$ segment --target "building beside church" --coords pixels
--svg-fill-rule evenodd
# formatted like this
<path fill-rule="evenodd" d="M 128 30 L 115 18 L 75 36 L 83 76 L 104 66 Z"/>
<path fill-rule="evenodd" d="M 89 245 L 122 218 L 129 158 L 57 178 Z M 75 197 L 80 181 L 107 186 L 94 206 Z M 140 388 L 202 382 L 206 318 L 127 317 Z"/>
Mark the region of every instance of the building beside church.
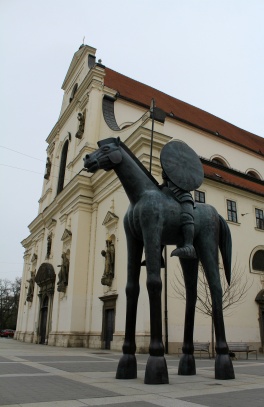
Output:
<path fill-rule="evenodd" d="M 83 171 L 83 157 L 97 148 L 97 141 L 110 137 L 119 137 L 133 152 L 148 170 L 150 163 L 150 146 L 152 127 L 150 108 L 152 98 L 165 115 L 162 120 L 155 116 L 153 142 L 152 175 L 161 183 L 160 151 L 165 144 L 174 139 L 182 140 L 195 150 L 202 162 L 205 176 L 201 187 L 193 193 L 195 200 L 213 205 L 228 222 L 233 242 L 233 270 L 239 270 L 242 275 L 241 284 L 246 284 L 247 290 L 245 297 L 234 310 L 225 316 L 227 341 L 243 341 L 263 351 L 264 345 L 264 139 L 235 126 L 202 110 L 116 72 L 96 61 L 96 49 L 83 44 L 74 55 L 62 85 L 64 94 L 59 118 L 47 138 L 47 159 L 42 192 L 39 202 L 39 212 L 29 226 L 30 235 L 21 242 L 25 249 L 23 276 L 16 334 L 16 340 L 59 346 L 74 346 L 104 349 L 121 350 L 124 337 L 126 299 L 125 295 L 126 277 L 126 241 L 123 225 L 123 218 L 128 205 L 128 198 L 115 173 L 102 171 L 92 174 Z M 180 278 L 178 258 L 170 258 L 170 253 L 174 248 L 169 246 L 166 273 L 162 270 L 163 287 L 164 339 L 167 343 L 169 352 L 177 352 L 183 338 L 184 313 L 185 303 L 174 294 L 175 275 Z M 149 348 L 149 306 L 146 285 L 146 270 L 143 266 L 140 279 L 141 289 L 138 306 L 137 327 L 137 352 L 145 352 Z M 196 341 L 211 341 L 211 318 L 203 314 L 196 313 L 194 337 Z"/>

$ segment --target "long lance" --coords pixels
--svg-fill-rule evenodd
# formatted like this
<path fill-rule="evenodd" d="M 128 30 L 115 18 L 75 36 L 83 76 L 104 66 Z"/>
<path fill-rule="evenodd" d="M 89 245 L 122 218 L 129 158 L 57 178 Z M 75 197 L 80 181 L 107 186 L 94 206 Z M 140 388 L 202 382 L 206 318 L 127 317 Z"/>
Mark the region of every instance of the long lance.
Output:
<path fill-rule="evenodd" d="M 152 170 L 152 165 L 153 147 L 154 129 L 154 124 L 155 116 L 154 112 L 155 106 L 155 101 L 153 97 L 151 101 L 150 111 L 152 115 L 152 124 L 151 135 L 150 152 L 150 163 L 149 170 L 150 174 Z"/>
<path fill-rule="evenodd" d="M 154 133 L 154 122 L 155 120 L 159 122 L 164 124 L 166 116 L 166 113 L 161 109 L 156 107 L 154 98 L 152 98 L 150 107 L 150 111 L 152 120 L 151 139 L 150 146 L 150 162 L 149 171 L 151 174 L 152 168 L 153 149 Z"/>

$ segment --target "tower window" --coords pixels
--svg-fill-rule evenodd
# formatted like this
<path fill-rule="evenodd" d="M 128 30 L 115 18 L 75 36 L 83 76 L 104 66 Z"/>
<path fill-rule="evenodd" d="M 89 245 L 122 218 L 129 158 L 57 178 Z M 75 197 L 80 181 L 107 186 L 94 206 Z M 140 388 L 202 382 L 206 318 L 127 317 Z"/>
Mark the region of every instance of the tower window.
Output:
<path fill-rule="evenodd" d="M 57 190 L 57 194 L 59 194 L 62 190 L 64 185 L 64 181 L 65 175 L 66 165 L 68 149 L 68 140 L 67 140 L 64 145 L 62 150 L 61 157 L 60 167 L 59 174 L 58 185 Z"/>
<path fill-rule="evenodd" d="M 76 83 L 73 88 L 70 99 L 69 98 L 69 103 L 71 103 L 76 93 L 78 88 L 78 84 Z"/>

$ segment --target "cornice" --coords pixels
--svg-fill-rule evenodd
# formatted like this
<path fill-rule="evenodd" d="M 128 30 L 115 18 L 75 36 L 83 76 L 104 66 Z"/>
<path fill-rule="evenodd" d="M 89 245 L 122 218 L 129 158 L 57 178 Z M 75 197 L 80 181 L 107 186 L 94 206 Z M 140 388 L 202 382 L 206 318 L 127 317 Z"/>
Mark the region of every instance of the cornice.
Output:
<path fill-rule="evenodd" d="M 54 200 L 57 200 L 58 206 L 61 206 L 66 204 L 71 198 L 77 194 L 80 196 L 84 195 L 85 196 L 90 197 L 89 191 L 91 190 L 90 185 L 90 177 L 83 175 L 78 174 L 71 180 L 57 196 Z"/>
<path fill-rule="evenodd" d="M 51 218 L 47 223 L 46 226 L 49 231 L 53 231 L 52 230 L 56 225 L 57 221 L 56 220 Z"/>
<path fill-rule="evenodd" d="M 128 137 L 127 137 L 126 141 L 126 145 L 132 150 L 135 155 L 137 151 L 143 147 L 148 147 L 146 148 L 150 149 L 150 143 L 151 129 L 147 127 L 141 127 L 140 127 Z M 173 138 L 169 136 L 168 136 L 163 133 L 155 131 L 154 132 L 153 143 L 153 147 L 159 150 Z M 151 119 L 149 119 L 145 124 L 145 125 L 150 125 Z"/>
<path fill-rule="evenodd" d="M 74 158 L 68 165 L 67 167 L 69 168 L 73 167 L 76 163 L 80 161 L 80 159 L 84 157 L 86 155 L 84 154 L 89 154 L 93 152 L 95 149 L 95 145 L 89 144 L 91 143 L 86 142 L 81 148 Z"/>
<path fill-rule="evenodd" d="M 237 191 L 238 190 L 244 191 L 250 194 L 252 195 L 250 196 L 255 196 L 264 197 L 264 194 L 261 193 L 257 191 L 254 191 L 246 187 L 240 186 L 242 185 L 232 184 L 232 183 L 221 179 L 217 179 L 207 175 L 205 175 L 204 178 L 210 180 L 214 183 L 218 184 L 222 184 L 224 189 L 228 188 L 226 187 L 232 188 L 232 189 Z"/>
<path fill-rule="evenodd" d="M 42 203 L 47 197 L 51 192 L 52 194 L 52 189 L 50 186 L 40 198 L 39 197 L 38 203 Z"/>
<path fill-rule="evenodd" d="M 92 200 L 91 183 L 90 178 L 86 176 L 78 174 L 73 178 L 55 198 L 52 203 L 30 223 L 29 228 L 31 235 L 41 227 L 47 227 L 47 223 L 58 214 L 58 211 L 61 211 L 63 206 L 67 204 L 67 207 L 70 207 L 74 196 L 74 201 L 80 197 L 84 196 L 88 199 Z"/>
<path fill-rule="evenodd" d="M 253 177 L 245 173 L 238 170 L 220 165 L 202 157 L 200 157 L 202 163 L 206 164 L 213 168 L 218 169 L 230 174 L 235 175 L 241 178 L 246 179 L 252 182 L 252 183 L 256 183 L 260 185 L 264 186 L 264 181 Z"/>
<path fill-rule="evenodd" d="M 208 185 L 213 188 L 219 189 L 226 192 L 227 193 L 229 192 L 234 194 L 243 197 L 247 196 L 250 200 L 263 202 L 263 197 L 259 194 L 253 192 L 245 188 L 230 184 L 231 183 L 226 183 L 216 180 L 218 179 L 213 179 L 209 177 L 205 176 L 203 183 L 199 189 L 203 190 L 204 185 Z"/>
<path fill-rule="evenodd" d="M 75 213 L 78 211 L 83 211 L 87 212 L 92 213 L 92 199 L 84 196 L 79 196 L 77 201 L 77 199 L 71 203 L 71 208 L 74 214 Z"/>

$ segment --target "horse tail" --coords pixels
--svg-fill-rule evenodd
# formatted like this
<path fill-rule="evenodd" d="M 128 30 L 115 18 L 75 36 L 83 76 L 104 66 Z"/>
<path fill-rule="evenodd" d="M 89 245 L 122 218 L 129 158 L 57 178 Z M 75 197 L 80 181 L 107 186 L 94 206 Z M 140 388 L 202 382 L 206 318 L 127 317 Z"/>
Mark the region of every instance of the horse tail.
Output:
<path fill-rule="evenodd" d="M 232 250 L 232 240 L 230 230 L 227 223 L 224 218 L 220 215 L 219 216 L 219 223 L 220 227 L 219 234 L 219 246 L 223 261 L 226 279 L 229 285 L 230 285 L 231 277 L 231 272 Z"/>

